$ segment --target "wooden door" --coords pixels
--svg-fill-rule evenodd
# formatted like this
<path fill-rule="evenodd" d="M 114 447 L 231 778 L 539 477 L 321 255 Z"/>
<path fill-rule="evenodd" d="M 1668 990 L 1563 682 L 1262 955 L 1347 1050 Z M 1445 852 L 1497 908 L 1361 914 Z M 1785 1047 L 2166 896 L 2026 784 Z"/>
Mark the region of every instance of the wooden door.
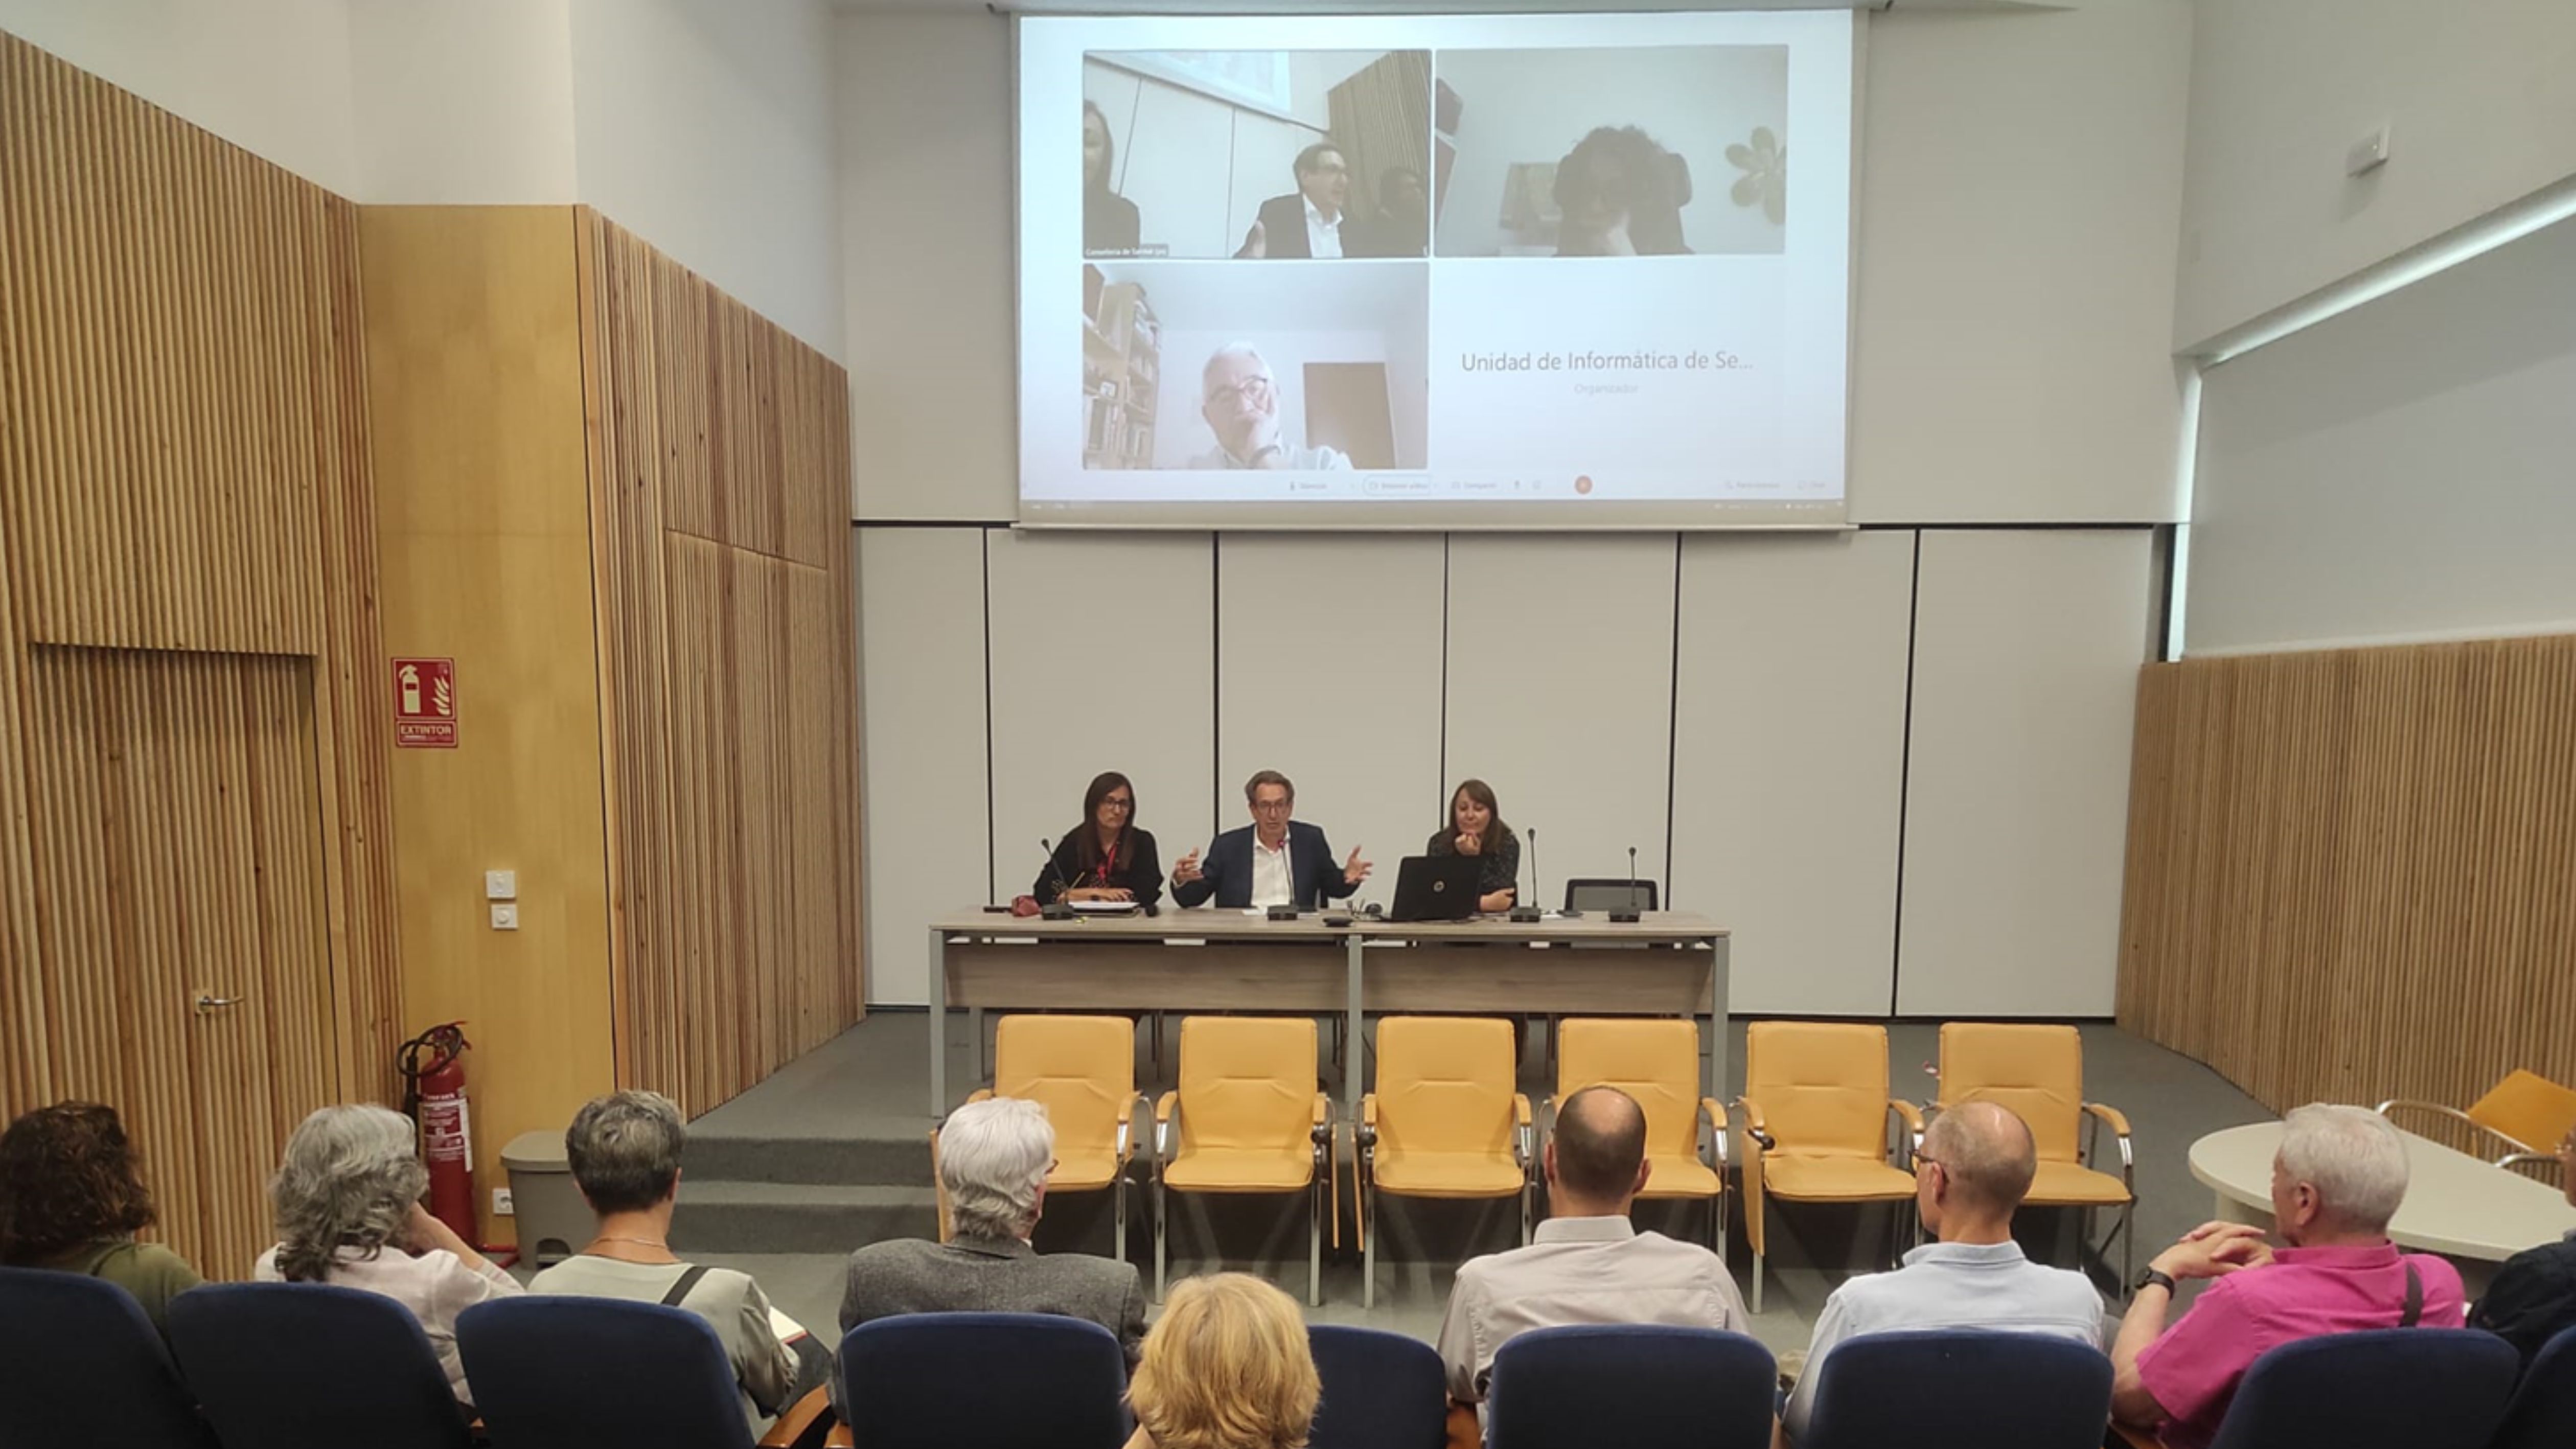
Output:
<path fill-rule="evenodd" d="M 50 822 L 32 838 L 44 1029 L 59 1093 L 115 1104 L 138 1145 L 161 1209 L 160 1236 L 211 1278 L 242 1278 L 272 1237 L 264 1187 L 286 1135 L 305 1113 L 331 1100 L 335 1051 L 312 663 L 307 657 L 36 647 L 27 681 L 27 768 L 36 821 Z"/>

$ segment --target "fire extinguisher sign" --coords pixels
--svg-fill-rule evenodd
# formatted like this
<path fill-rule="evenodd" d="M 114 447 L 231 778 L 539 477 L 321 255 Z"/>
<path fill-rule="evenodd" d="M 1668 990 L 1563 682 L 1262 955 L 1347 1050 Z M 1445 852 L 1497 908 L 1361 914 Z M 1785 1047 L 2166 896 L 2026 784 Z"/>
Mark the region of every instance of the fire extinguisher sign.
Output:
<path fill-rule="evenodd" d="M 457 747 L 457 717 L 453 660 L 448 658 L 397 658 L 392 661 L 395 735 L 396 747 L 419 749 L 453 749 Z"/>

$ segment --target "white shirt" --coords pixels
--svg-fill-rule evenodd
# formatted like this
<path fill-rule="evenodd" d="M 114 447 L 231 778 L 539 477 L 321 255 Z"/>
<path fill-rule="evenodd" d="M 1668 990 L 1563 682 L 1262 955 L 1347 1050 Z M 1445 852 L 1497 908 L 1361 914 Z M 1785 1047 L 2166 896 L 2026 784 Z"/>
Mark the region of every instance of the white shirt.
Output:
<path fill-rule="evenodd" d="M 326 1281 L 331 1285 L 360 1289 L 393 1299 L 412 1312 L 421 1325 L 459 1403 L 471 1405 L 472 1399 L 455 1339 L 455 1322 L 464 1310 L 489 1299 L 518 1296 L 523 1288 L 505 1272 L 488 1264 L 473 1270 L 447 1250 L 433 1250 L 415 1257 L 389 1245 L 370 1258 L 352 1246 L 339 1249 Z M 277 1248 L 271 1248 L 255 1262 L 254 1281 L 284 1282 L 277 1266 Z"/>
<path fill-rule="evenodd" d="M 1253 843 L 1251 906 L 1258 908 L 1273 905 L 1296 904 L 1294 893 L 1294 877 L 1290 867 L 1289 838 L 1284 832 L 1278 848 L 1273 849 L 1262 844 L 1256 827 Z"/>
<path fill-rule="evenodd" d="M 1310 257 L 1320 259 L 1341 259 L 1344 255 L 1341 239 L 1340 226 L 1344 216 L 1338 215 L 1332 220 L 1326 220 L 1312 200 L 1301 196 L 1306 225 Z"/>
<path fill-rule="evenodd" d="M 1912 1329 L 1967 1328 L 2040 1334 L 2102 1347 L 2104 1330 L 2102 1297 L 2082 1273 L 2030 1263 L 2017 1242 L 1988 1245 L 1932 1243 L 1909 1251 L 1897 1271 L 1854 1277 L 1832 1292 L 1818 1317 L 1805 1365 L 1782 1417 L 1792 1439 L 1806 1432 L 1826 1356 L 1843 1340 L 1865 1334 Z"/>
<path fill-rule="evenodd" d="M 1722 1260 L 1707 1248 L 1635 1230 L 1626 1217 L 1552 1218 L 1538 1225 L 1531 1245 L 1469 1260 L 1459 1268 L 1438 1343 L 1453 1400 L 1483 1404 L 1495 1354 L 1513 1336 L 1533 1329 L 1580 1324 L 1649 1324 L 1745 1331 L 1749 1322 L 1738 1290 Z"/>

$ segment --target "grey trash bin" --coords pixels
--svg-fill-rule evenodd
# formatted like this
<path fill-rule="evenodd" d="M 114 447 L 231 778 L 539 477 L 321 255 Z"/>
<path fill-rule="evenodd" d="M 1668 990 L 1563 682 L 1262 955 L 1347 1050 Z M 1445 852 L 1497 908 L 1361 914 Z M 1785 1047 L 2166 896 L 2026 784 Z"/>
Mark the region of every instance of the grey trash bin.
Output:
<path fill-rule="evenodd" d="M 510 1180 L 520 1263 L 536 1268 L 549 1266 L 575 1254 L 575 1245 L 589 1242 L 596 1232 L 595 1220 L 571 1174 L 561 1132 L 529 1131 L 511 1140 L 502 1153 L 502 1162 Z"/>

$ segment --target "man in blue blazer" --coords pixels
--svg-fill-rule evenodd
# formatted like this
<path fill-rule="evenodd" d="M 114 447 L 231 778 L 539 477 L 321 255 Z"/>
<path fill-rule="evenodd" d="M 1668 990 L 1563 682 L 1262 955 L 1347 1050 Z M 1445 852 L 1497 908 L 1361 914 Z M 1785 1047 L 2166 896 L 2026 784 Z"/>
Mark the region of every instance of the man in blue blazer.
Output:
<path fill-rule="evenodd" d="M 1194 849 L 1177 862 L 1171 878 L 1174 903 L 1182 907 L 1200 906 L 1213 896 L 1218 907 L 1238 909 L 1291 903 L 1300 909 L 1319 909 L 1325 899 L 1348 898 L 1368 877 L 1373 866 L 1355 849 L 1338 865 L 1321 828 L 1292 820 L 1294 785 L 1280 772 L 1265 770 L 1255 774 L 1245 786 L 1253 824 L 1218 835 L 1204 856 Z"/>

